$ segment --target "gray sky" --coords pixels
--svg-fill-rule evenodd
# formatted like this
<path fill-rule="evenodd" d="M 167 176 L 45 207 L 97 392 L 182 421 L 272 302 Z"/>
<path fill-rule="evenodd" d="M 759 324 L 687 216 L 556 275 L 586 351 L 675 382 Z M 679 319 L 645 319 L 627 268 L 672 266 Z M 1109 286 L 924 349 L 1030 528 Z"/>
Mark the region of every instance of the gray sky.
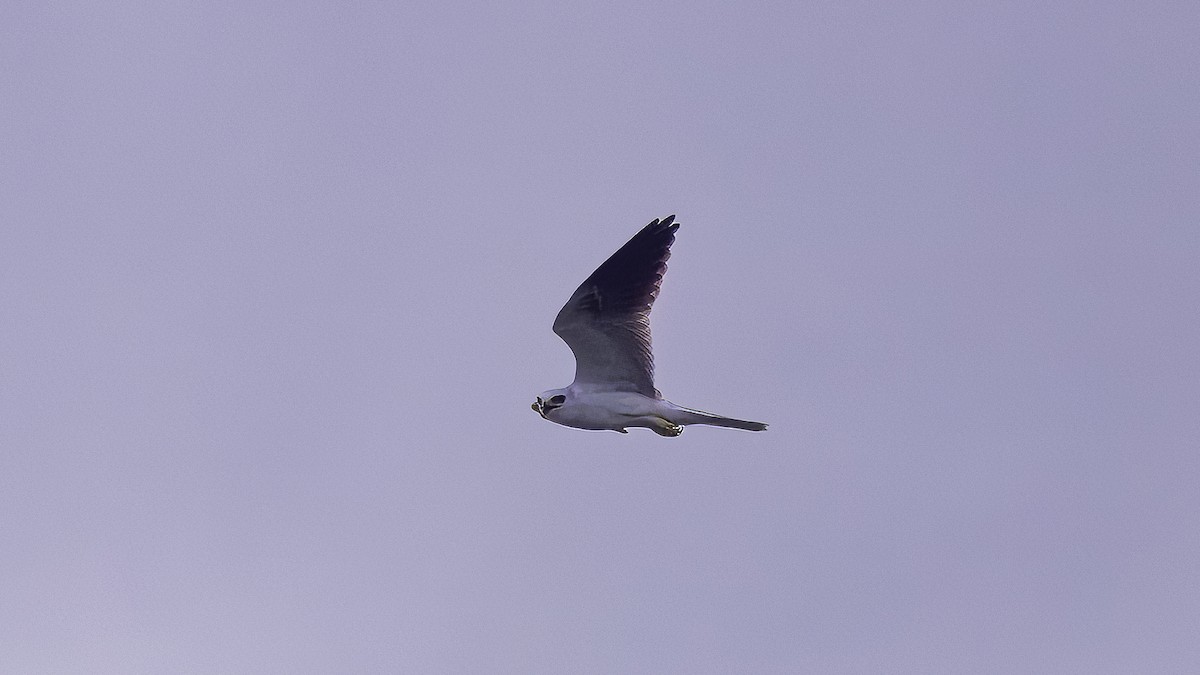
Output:
<path fill-rule="evenodd" d="M 485 3 L 66 3 L 5 3 L 0 18 L 0 657 L 3 673 L 263 673 L 270 672 L 723 673 L 1193 673 L 1200 670 L 1200 123 L 1200 6 L 1193 2 L 817 3 Z M 762 435 L 694 426 L 678 439 L 576 431 L 544 422 L 528 408 L 535 393 L 570 383 L 574 361 L 549 324 L 576 284 L 648 220 L 674 213 L 682 224 L 653 320 L 660 390 L 678 404 L 772 423 Z"/>

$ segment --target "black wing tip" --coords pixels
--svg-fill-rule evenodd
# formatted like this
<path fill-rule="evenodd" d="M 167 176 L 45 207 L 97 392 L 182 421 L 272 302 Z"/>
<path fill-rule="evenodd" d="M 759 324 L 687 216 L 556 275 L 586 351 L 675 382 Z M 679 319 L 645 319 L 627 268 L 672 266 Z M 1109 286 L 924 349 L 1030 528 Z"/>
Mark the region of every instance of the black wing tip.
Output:
<path fill-rule="evenodd" d="M 675 239 L 675 235 L 679 228 L 679 223 L 674 222 L 675 215 L 673 214 L 665 218 L 653 220 L 644 227 L 633 239 L 651 240 L 660 241 L 668 250 Z"/>
<path fill-rule="evenodd" d="M 674 222 L 676 215 L 672 214 L 665 218 L 652 220 L 644 229 L 657 229 L 664 230 L 669 229 L 673 232 L 679 228 L 679 224 Z"/>

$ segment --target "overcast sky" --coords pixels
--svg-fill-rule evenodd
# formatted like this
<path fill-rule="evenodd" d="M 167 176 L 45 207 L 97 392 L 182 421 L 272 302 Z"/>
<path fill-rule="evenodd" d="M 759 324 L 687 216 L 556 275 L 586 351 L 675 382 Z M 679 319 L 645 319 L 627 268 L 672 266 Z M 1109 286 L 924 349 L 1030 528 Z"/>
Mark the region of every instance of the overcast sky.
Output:
<path fill-rule="evenodd" d="M 5 2 L 0 15 L 0 668 L 4 673 L 1200 673 L 1200 45 L 1196 2 L 836 3 Z M 646 222 L 674 213 L 682 224 L 653 319 L 659 387 L 675 403 L 772 424 L 764 434 L 692 426 L 680 438 L 579 431 L 547 423 L 528 408 L 536 393 L 570 383 L 574 360 L 549 326 L 574 287 Z"/>

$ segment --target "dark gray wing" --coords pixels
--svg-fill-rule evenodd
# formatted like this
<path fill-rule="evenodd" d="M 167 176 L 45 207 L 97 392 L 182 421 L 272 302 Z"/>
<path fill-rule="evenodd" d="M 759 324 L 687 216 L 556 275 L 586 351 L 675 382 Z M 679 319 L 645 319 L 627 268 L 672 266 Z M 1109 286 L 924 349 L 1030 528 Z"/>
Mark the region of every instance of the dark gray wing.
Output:
<path fill-rule="evenodd" d="M 649 314 L 658 293 L 678 225 L 672 216 L 650 222 L 598 268 L 581 284 L 557 315 L 553 329 L 569 346 L 576 358 L 575 382 L 603 390 L 634 391 L 647 396 L 659 397 L 654 387 Z"/>

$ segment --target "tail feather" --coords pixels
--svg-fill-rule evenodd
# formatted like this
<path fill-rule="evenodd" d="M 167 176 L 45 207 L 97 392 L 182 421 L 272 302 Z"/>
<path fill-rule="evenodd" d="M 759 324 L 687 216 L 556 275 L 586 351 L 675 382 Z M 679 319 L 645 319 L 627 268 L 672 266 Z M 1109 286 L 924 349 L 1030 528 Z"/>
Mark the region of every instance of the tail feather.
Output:
<path fill-rule="evenodd" d="M 766 423 L 729 418 L 697 410 L 682 408 L 678 408 L 677 414 L 673 422 L 682 425 L 696 424 L 718 426 L 753 431 L 763 431 L 769 427 Z"/>

